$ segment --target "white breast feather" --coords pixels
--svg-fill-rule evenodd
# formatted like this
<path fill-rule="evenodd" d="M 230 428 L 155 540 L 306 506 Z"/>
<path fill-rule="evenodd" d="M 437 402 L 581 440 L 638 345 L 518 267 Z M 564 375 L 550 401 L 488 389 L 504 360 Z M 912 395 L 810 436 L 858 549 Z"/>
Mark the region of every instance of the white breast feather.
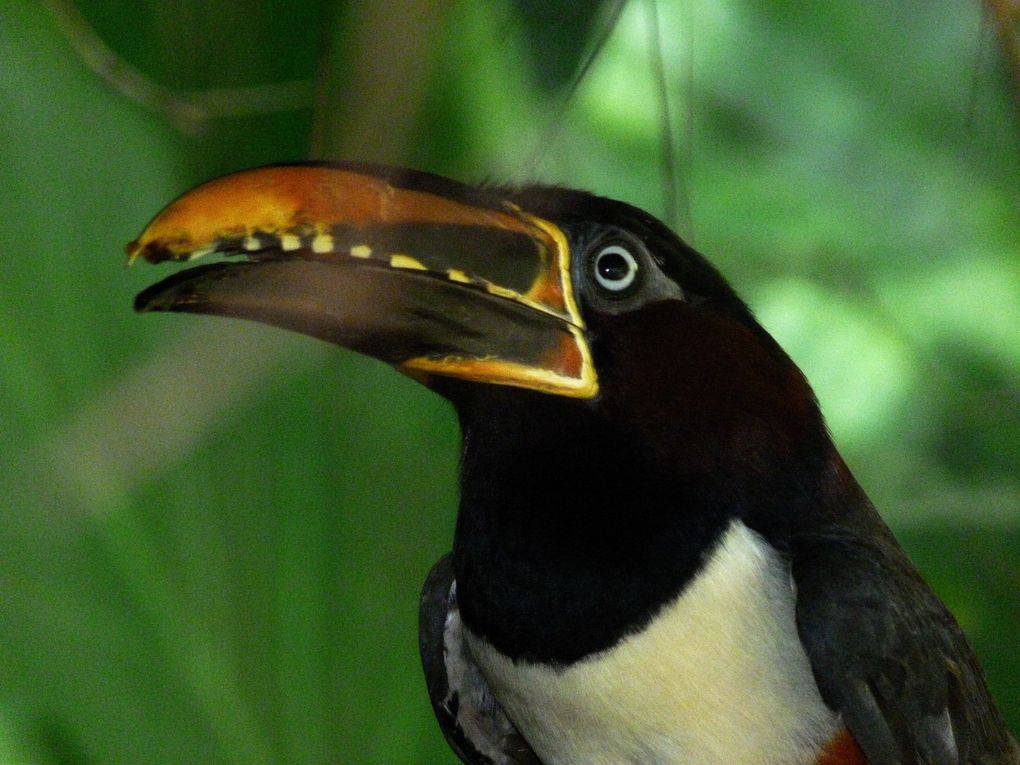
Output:
<path fill-rule="evenodd" d="M 643 630 L 607 650 L 564 669 L 525 663 L 514 664 L 483 640 L 466 631 L 468 645 L 501 705 L 544 762 L 555 765 L 812 765 L 822 747 L 839 730 L 839 719 L 823 704 L 796 631 L 793 592 L 788 565 L 774 549 L 741 522 L 733 522 L 697 578 Z"/>

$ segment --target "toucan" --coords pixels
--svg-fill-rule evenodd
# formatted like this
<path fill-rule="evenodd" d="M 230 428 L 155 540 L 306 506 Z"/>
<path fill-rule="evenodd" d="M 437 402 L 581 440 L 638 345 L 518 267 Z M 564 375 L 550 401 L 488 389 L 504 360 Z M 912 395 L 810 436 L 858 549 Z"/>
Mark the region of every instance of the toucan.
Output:
<path fill-rule="evenodd" d="M 432 706 L 450 746 L 464 763 L 516 765 L 1018 765 L 1020 751 L 990 695 L 981 669 L 955 619 L 919 575 L 835 449 L 806 378 L 714 267 L 655 217 L 629 204 L 569 188 L 472 186 L 424 172 L 349 162 L 267 166 L 212 180 L 171 202 L 127 248 L 130 260 L 191 261 L 219 252 L 224 258 L 177 272 L 137 295 L 135 309 L 235 316 L 301 332 L 383 360 L 452 402 L 462 432 L 459 509 L 452 549 L 429 573 L 420 603 L 420 651 Z"/>

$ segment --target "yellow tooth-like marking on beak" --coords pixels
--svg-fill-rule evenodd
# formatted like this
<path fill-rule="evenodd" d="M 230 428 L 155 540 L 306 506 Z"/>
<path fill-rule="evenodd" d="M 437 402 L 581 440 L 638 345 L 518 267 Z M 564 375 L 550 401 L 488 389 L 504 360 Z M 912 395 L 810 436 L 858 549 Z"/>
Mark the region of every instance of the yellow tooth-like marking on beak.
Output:
<path fill-rule="evenodd" d="M 215 247 L 205 247 L 193 251 L 187 255 L 187 261 L 194 261 L 211 254 L 215 251 Z"/>
<path fill-rule="evenodd" d="M 519 301 L 524 297 L 519 293 L 513 290 L 486 281 L 484 284 L 486 291 L 493 295 L 507 299 Z M 538 306 L 533 301 L 529 301 L 528 305 Z M 543 306 L 543 310 L 547 310 Z"/>
<path fill-rule="evenodd" d="M 300 237 L 293 234 L 284 233 L 279 235 L 280 248 L 284 251 L 295 251 L 301 248 L 301 244 Z"/>
<path fill-rule="evenodd" d="M 372 254 L 372 248 L 367 245 L 357 245 L 350 248 L 349 253 L 353 257 L 365 259 L 370 258 Z"/>
<path fill-rule="evenodd" d="M 327 234 L 317 234 L 312 240 L 311 248 L 314 253 L 318 253 L 320 254 L 333 252 L 334 248 L 334 240 L 332 236 Z"/>
<path fill-rule="evenodd" d="M 458 269 L 448 269 L 445 274 L 450 281 L 467 284 L 471 284 L 472 280 L 466 273 Z"/>
<path fill-rule="evenodd" d="M 248 234 L 243 241 L 243 247 L 247 252 L 256 251 L 262 249 L 262 244 L 258 238 Z"/>
<path fill-rule="evenodd" d="M 418 260 L 408 255 L 398 253 L 390 256 L 389 265 L 394 268 L 426 271 L 429 269 Z"/>

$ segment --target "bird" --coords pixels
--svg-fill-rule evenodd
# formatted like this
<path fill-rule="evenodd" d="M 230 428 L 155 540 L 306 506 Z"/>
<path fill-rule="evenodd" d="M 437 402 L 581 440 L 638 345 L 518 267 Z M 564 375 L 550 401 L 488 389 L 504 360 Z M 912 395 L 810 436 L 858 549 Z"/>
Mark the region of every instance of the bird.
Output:
<path fill-rule="evenodd" d="M 382 360 L 452 402 L 461 428 L 460 497 L 452 549 L 429 573 L 421 597 L 419 633 L 426 687 L 440 727 L 453 752 L 468 765 L 913 765 L 1018 765 L 1020 752 L 989 692 L 981 667 L 957 622 L 914 567 L 837 451 L 807 379 L 715 267 L 654 216 L 630 204 L 562 186 L 470 185 L 422 171 L 355 162 L 308 162 L 260 167 L 213 179 L 173 200 L 126 249 L 130 261 L 192 261 L 219 253 L 221 260 L 185 267 L 136 295 L 136 311 L 197 313 L 242 318 L 298 331 Z"/>

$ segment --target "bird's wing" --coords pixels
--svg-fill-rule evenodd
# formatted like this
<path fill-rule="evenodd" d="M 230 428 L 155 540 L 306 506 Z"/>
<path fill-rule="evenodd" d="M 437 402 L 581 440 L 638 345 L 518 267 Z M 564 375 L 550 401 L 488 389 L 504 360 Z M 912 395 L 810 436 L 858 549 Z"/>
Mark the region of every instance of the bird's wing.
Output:
<path fill-rule="evenodd" d="M 419 629 L 419 646 L 429 694 L 435 714 L 448 743 L 461 760 L 469 765 L 543 765 L 492 696 L 464 641 L 463 628 L 456 599 L 456 588 L 450 556 L 446 555 L 438 561 L 428 576 L 421 597 Z"/>
<path fill-rule="evenodd" d="M 992 702 L 980 668 L 959 626 L 890 537 L 880 534 L 878 540 L 839 530 L 800 539 L 792 546 L 793 579 L 796 588 L 798 629 L 824 701 L 840 713 L 871 765 L 1020 765 L 1020 752 Z"/>

